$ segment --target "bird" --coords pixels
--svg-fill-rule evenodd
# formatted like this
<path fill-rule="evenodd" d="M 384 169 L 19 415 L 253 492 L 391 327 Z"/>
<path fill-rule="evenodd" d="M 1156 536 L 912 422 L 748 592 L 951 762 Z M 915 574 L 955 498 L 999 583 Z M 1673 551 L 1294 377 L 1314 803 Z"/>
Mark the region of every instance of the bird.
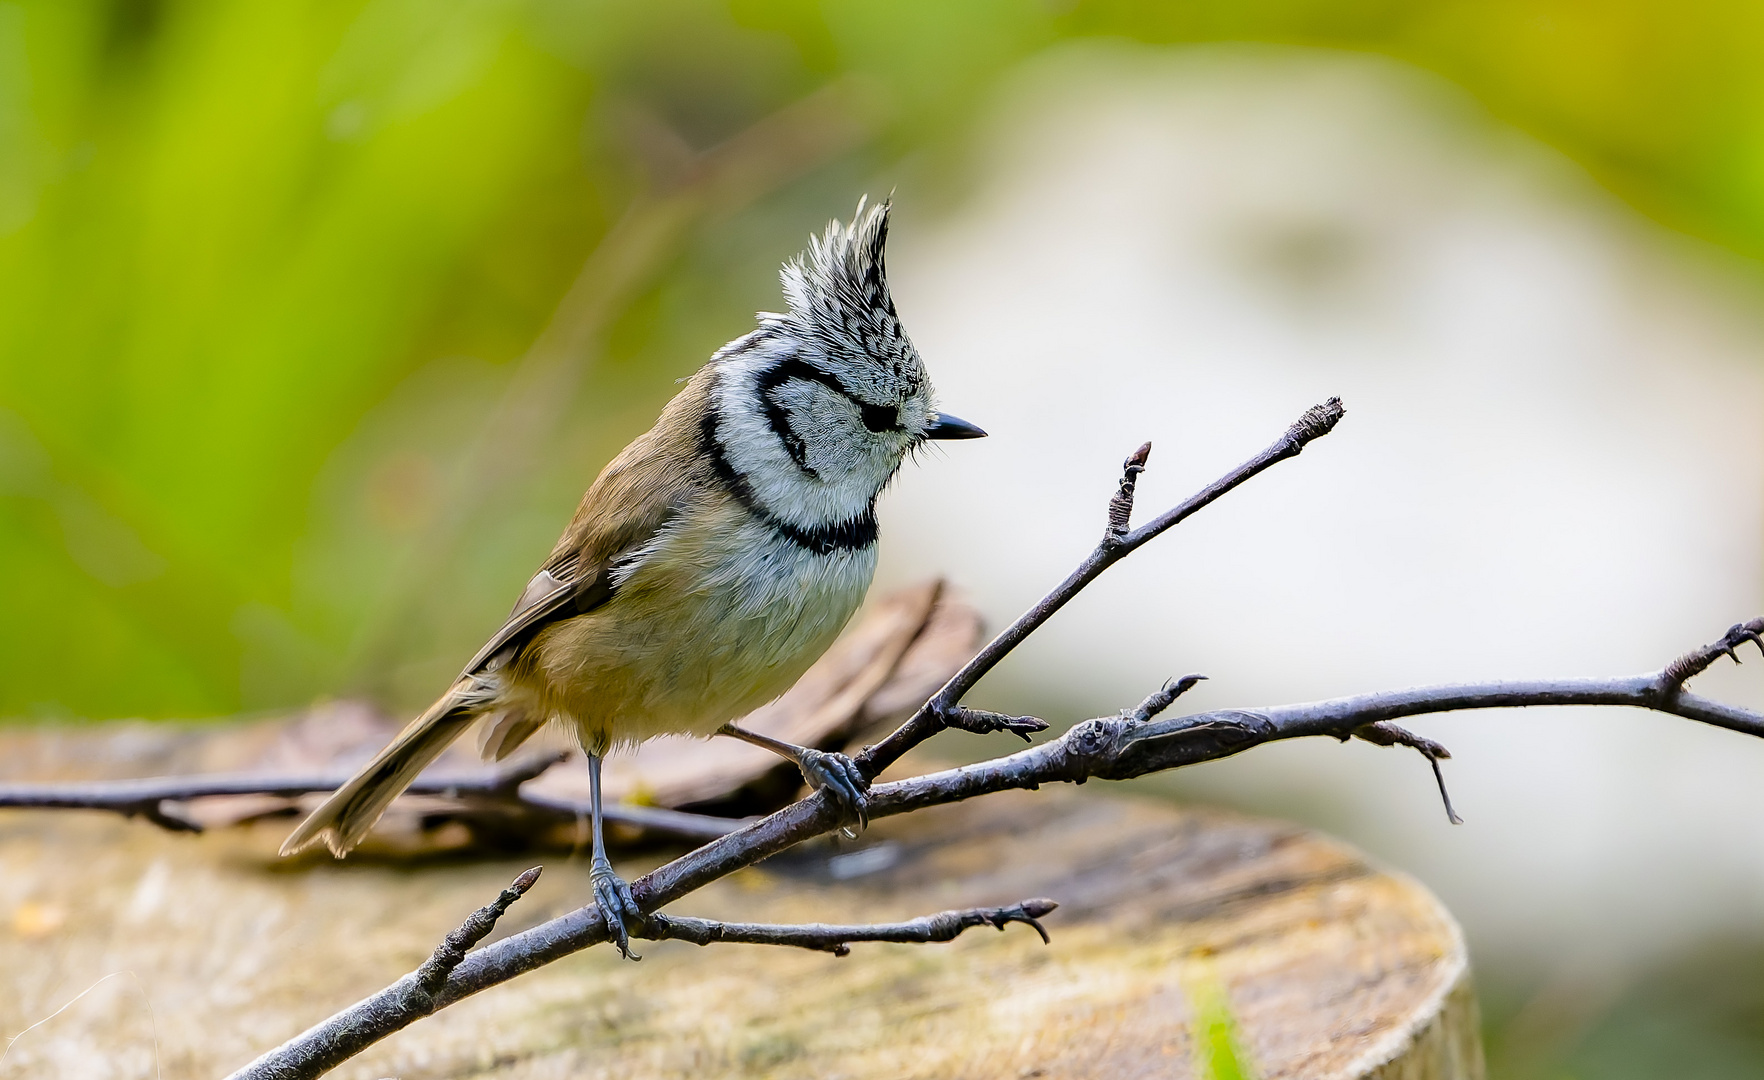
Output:
<path fill-rule="evenodd" d="M 473 724 L 484 758 L 502 760 L 548 723 L 559 726 L 579 741 L 589 768 L 592 836 L 591 881 L 596 904 L 622 956 L 632 959 L 628 935 L 644 916 L 605 853 L 600 770 L 607 753 L 661 734 L 724 735 L 760 745 L 795 763 L 810 786 L 836 800 L 848 820 L 864 820 L 868 781 L 853 759 L 748 732 L 733 722 L 788 689 L 829 646 L 861 604 L 878 561 L 876 501 L 907 459 L 929 441 L 983 438 L 985 430 L 938 409 L 922 358 L 900 324 L 883 265 L 892 201 L 860 202 L 849 224 L 834 220 L 780 272 L 787 311 L 758 313 L 756 329 L 720 348 L 666 405 L 652 428 L 625 447 L 592 482 L 564 532 L 503 623 L 437 700 L 295 828 L 280 848 L 285 856 L 322 843 L 339 859 L 357 846 L 394 798 Z"/>

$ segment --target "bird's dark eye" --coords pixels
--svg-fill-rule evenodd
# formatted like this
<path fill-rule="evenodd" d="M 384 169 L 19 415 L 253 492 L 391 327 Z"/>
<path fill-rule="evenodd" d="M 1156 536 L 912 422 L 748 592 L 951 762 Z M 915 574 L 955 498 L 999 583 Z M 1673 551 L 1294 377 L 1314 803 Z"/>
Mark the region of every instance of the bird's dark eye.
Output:
<path fill-rule="evenodd" d="M 898 413 L 897 407 L 859 403 L 863 424 L 871 431 L 878 433 L 889 430 L 899 430 Z"/>

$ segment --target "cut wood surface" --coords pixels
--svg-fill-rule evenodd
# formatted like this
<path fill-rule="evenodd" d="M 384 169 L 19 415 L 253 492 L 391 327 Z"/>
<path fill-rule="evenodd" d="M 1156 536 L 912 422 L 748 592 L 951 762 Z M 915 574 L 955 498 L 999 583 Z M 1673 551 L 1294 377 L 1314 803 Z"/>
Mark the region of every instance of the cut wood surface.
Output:
<path fill-rule="evenodd" d="M 1026 927 L 971 932 L 947 946 L 858 945 L 847 958 L 775 948 L 646 943 L 636 965 L 601 947 L 470 999 L 381 1043 L 334 1074 L 347 1078 L 558 1077 L 1195 1077 L 1190 1000 L 1220 990 L 1260 1077 L 1465 1080 L 1482 1076 L 1464 943 L 1447 912 L 1416 882 L 1378 870 L 1346 846 L 1286 824 L 1108 795 L 1092 787 L 1011 793 L 880 822 L 855 842 L 816 842 L 706 888 L 670 911 L 752 921 L 877 921 L 1045 895 L 1063 905 L 1046 920 L 1051 946 Z M 63 811 L 0 810 L 0 1033 L 11 1035 L 67 1007 L 13 1043 L 0 1077 L 217 1077 L 418 964 L 460 919 L 537 861 L 547 873 L 497 930 L 514 933 L 590 897 L 586 858 L 565 851 L 514 858 L 446 853 L 287 862 L 274 856 L 287 823 L 279 818 L 199 835 L 176 834 L 113 815 Z M 87 732 L 85 771 L 109 774 L 176 741 L 184 760 L 200 759 L 203 735 L 139 729 Z M 655 850 L 622 861 L 633 874 L 667 855 Z M 12 730 L 5 745 L 23 750 L 34 734 Z M 44 736 L 67 749 L 66 731 Z"/>

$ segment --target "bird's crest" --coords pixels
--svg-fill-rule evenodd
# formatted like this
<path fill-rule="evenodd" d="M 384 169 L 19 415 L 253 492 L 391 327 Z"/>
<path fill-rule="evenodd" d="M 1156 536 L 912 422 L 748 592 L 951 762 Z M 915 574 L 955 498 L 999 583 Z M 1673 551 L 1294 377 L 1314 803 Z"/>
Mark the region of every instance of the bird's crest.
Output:
<path fill-rule="evenodd" d="M 783 266 L 782 285 L 790 309 L 787 315 L 765 317 L 788 325 L 796 332 L 813 338 L 838 357 L 883 364 L 898 378 L 916 387 L 923 379 L 923 363 L 902 328 L 886 280 L 884 253 L 891 207 L 887 200 L 871 207 L 861 198 L 850 225 L 833 220 L 822 234 L 811 238 L 805 253 Z"/>

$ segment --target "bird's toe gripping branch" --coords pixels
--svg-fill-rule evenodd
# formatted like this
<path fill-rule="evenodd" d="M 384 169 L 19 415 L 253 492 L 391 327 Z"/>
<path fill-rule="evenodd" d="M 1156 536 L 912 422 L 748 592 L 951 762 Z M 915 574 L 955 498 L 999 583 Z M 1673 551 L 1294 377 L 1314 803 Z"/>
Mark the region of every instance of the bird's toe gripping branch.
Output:
<path fill-rule="evenodd" d="M 634 897 L 631 887 L 603 857 L 597 857 L 591 866 L 590 877 L 593 893 L 609 935 L 624 958 L 635 961 L 642 958 L 630 950 L 630 930 L 642 924 L 644 916 Z"/>
<path fill-rule="evenodd" d="M 825 790 L 863 829 L 868 827 L 868 797 L 869 781 L 855 761 L 844 753 L 826 752 L 805 748 L 799 766 L 805 778 L 814 790 Z"/>

